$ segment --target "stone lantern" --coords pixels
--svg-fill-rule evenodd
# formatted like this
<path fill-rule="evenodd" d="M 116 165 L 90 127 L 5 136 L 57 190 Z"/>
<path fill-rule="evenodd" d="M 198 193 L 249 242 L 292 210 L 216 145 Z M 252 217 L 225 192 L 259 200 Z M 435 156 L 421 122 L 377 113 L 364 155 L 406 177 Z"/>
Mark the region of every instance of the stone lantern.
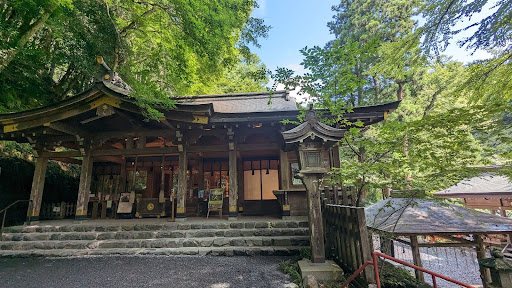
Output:
<path fill-rule="evenodd" d="M 327 168 L 323 158 L 324 152 L 343 137 L 345 130 L 334 128 L 320 122 L 315 112 L 311 106 L 306 115 L 305 122 L 298 126 L 290 130 L 282 132 L 286 146 L 286 150 L 290 151 L 293 150 L 298 151 L 300 168 L 298 175 L 302 180 L 307 192 L 308 210 L 310 238 L 311 252 L 311 264 L 327 264 L 325 259 L 324 236 L 320 189 L 321 182 L 327 171 Z"/>
<path fill-rule="evenodd" d="M 504 258 L 503 253 L 498 251 L 492 251 L 492 258 L 483 259 L 479 260 L 479 263 L 482 268 L 489 268 L 491 276 L 491 283 L 485 283 L 485 286 L 490 288 L 507 287 L 512 287 L 512 261 L 508 259 Z"/>

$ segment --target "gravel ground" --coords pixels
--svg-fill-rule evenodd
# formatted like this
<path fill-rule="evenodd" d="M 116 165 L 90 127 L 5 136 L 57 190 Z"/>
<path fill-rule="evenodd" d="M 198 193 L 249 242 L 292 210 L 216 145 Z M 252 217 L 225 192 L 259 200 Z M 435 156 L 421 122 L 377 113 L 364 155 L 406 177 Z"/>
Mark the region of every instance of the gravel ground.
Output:
<path fill-rule="evenodd" d="M 476 286 L 482 285 L 475 249 L 465 247 L 447 248 L 443 247 L 435 248 L 429 248 L 421 247 L 420 251 L 423 267 L 427 269 L 468 284 Z M 395 242 L 395 257 L 406 262 L 412 263 L 412 254 L 410 246 L 397 242 Z M 438 278 L 437 281 L 439 287 L 445 287 L 449 288 L 456 287 L 461 287 L 457 285 Z M 425 274 L 425 279 L 427 283 L 432 284 L 432 279 L 430 275 Z"/>
<path fill-rule="evenodd" d="M 246 287 L 297 287 L 289 281 L 289 277 L 278 271 L 277 264 L 289 258 L 268 256 L 262 257 L 220 257 L 198 256 L 108 256 L 102 257 L 44 258 L 32 258 L 0 259 L 0 287 L 124 287 L 200 287 L 223 288 Z"/>

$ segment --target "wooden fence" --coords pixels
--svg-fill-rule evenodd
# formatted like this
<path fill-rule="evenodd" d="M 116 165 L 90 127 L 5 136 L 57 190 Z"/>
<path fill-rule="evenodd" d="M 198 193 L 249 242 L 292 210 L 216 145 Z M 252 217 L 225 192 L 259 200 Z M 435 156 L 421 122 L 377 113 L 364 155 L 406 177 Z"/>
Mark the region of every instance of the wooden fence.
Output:
<path fill-rule="evenodd" d="M 42 203 L 42 206 L 40 214 L 41 219 L 62 219 L 70 217 L 74 217 L 76 212 L 76 203 L 71 203 L 61 202 L 59 203 Z"/>
<path fill-rule="evenodd" d="M 351 187 L 324 187 L 324 206 L 323 213 L 326 249 L 326 257 L 333 259 L 341 265 L 347 275 L 350 275 L 366 262 L 372 260 L 371 254 L 372 250 L 366 223 L 364 208 L 350 206 L 353 202 L 355 193 L 355 189 Z M 372 267 L 368 266 L 357 281 L 362 286 L 375 282 L 375 276 Z M 342 203 L 346 205 L 336 205 Z"/>
<path fill-rule="evenodd" d="M 344 186 L 330 185 L 332 186 L 323 186 L 321 189 L 323 197 L 322 198 L 324 204 L 331 204 L 340 205 L 351 206 L 355 205 L 356 195 L 356 191 L 355 187 L 351 186 L 348 187 Z"/>

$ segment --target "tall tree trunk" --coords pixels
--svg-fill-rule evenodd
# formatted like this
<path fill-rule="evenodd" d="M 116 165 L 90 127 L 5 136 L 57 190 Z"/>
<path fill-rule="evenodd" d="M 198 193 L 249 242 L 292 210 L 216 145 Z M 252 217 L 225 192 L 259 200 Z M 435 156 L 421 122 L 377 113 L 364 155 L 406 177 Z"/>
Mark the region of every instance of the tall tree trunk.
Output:
<path fill-rule="evenodd" d="M 434 93 L 428 106 L 425 108 L 423 117 L 427 116 L 430 111 L 433 107 L 438 96 L 443 90 L 442 88 L 441 88 Z"/>
<path fill-rule="evenodd" d="M 391 188 L 389 186 L 387 186 L 383 188 L 382 187 L 382 191 L 383 199 L 386 199 L 390 197 Z M 386 173 L 383 174 L 385 175 L 383 175 L 385 179 L 389 179 L 390 177 L 390 175 Z"/>
<path fill-rule="evenodd" d="M 374 75 L 372 76 L 375 95 L 377 102 L 379 102 L 380 98 L 380 84 L 378 79 L 376 75 Z"/>
<path fill-rule="evenodd" d="M 406 133 L 403 142 L 403 152 L 407 162 L 409 165 L 410 160 L 408 148 L 409 145 L 408 140 L 408 133 Z M 412 175 L 409 171 L 405 178 L 406 182 L 407 182 L 406 187 L 406 189 L 411 189 L 412 187 L 410 184 L 410 183 L 412 179 Z"/>
<path fill-rule="evenodd" d="M 4 57 L 3 61 L 0 62 L 0 74 L 10 63 L 15 57 L 19 50 L 24 47 L 27 42 L 41 29 L 50 16 L 51 12 L 44 12 L 34 23 L 28 26 L 25 30 L 21 32 L 19 37 L 14 44 L 11 49 L 9 49 Z"/>
<path fill-rule="evenodd" d="M 362 179 L 358 179 L 358 183 L 359 181 L 361 184 L 359 199 L 366 199 L 367 197 L 367 190 L 364 181 L 364 176 Z M 365 158 L 366 152 L 365 147 L 361 146 L 360 148 L 359 146 L 359 152 L 358 161 L 359 163 L 363 163 L 365 162 Z"/>
<path fill-rule="evenodd" d="M 397 100 L 399 101 L 403 100 L 404 96 L 404 82 L 400 81 L 395 82 L 397 83 L 399 87 L 398 86 L 397 95 Z"/>

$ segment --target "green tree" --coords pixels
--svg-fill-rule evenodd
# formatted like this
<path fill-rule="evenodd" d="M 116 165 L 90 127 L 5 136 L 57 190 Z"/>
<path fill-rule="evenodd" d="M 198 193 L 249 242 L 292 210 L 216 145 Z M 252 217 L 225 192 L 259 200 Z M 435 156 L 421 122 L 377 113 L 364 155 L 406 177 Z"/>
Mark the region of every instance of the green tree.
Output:
<path fill-rule="evenodd" d="M 470 66 L 470 72 L 458 90 L 472 91 L 473 101 L 499 101 L 512 99 L 512 85 L 510 80 L 512 76 L 512 3 L 506 0 L 488 1 L 489 0 L 471 1 L 455 0 L 451 1 L 433 0 L 426 0 L 422 14 L 427 21 L 420 31 L 424 37 L 422 48 L 429 54 L 438 55 L 444 51 L 448 45 L 453 44 L 453 37 L 464 31 L 475 31 L 470 35 L 455 43 L 473 52 L 479 49 L 487 50 L 493 54 L 491 58 L 483 61 L 479 61 Z M 482 11 L 488 9 L 493 12 L 479 21 L 467 21 Z"/>
<path fill-rule="evenodd" d="M 96 71 L 94 59 L 98 54 L 134 88 L 133 96 L 149 117 L 156 117 L 158 113 L 150 108 L 155 103 L 172 107 L 168 95 L 201 94 L 213 89 L 213 83 L 224 76 L 225 72 L 238 65 L 242 58 L 249 56 L 248 43 L 257 44 L 257 39 L 267 34 L 269 27 L 264 25 L 261 19 L 256 19 L 249 17 L 256 1 L 238 0 L 185 1 L 181 0 L 151 1 L 118 0 L 100 1 L 88 0 L 84 1 L 48 1 L 19 1 L 14 1 L 0 4 L 0 22 L 2 43 L 8 43 L 0 47 L 0 54 L 9 56 L 1 58 L 0 83 L 1 106 L 3 111 L 16 111 L 55 102 L 85 89 Z M 24 28 L 27 24 L 36 23 L 38 18 L 46 20 L 28 35 Z"/>

